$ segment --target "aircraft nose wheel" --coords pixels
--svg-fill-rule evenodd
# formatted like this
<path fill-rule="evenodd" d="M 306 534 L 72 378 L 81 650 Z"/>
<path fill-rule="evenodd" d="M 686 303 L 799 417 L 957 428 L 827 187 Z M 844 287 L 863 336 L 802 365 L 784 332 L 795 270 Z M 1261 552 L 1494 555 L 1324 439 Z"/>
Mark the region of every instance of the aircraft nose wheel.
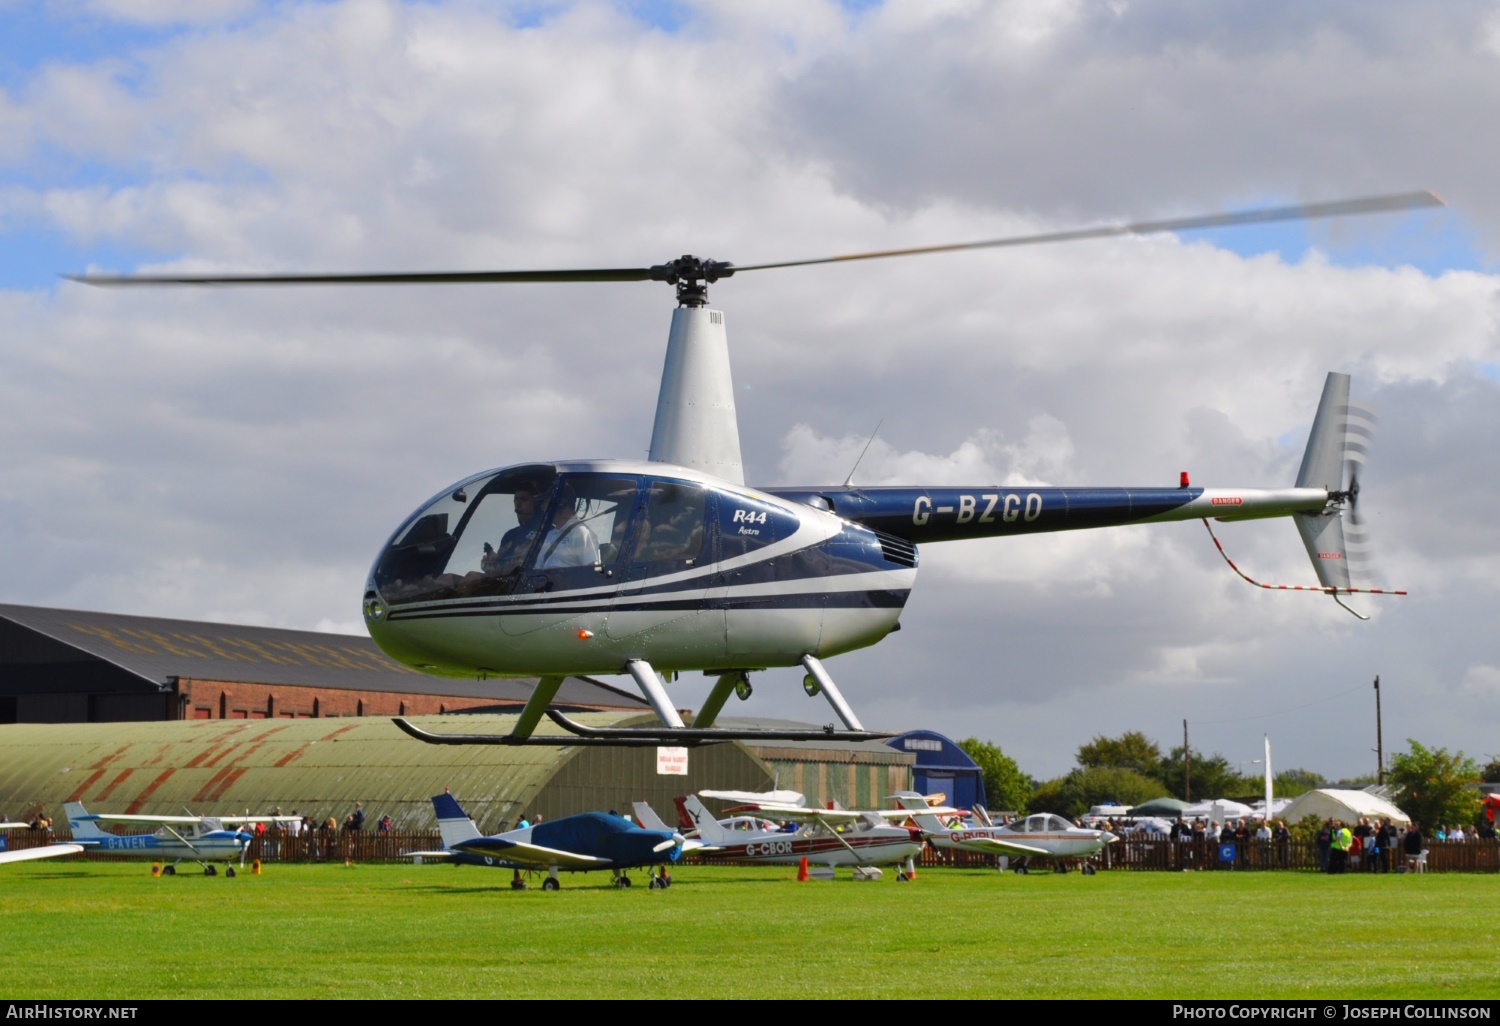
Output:
<path fill-rule="evenodd" d="M 542 888 L 545 891 L 556 891 L 560 889 L 560 884 L 555 878 L 549 878 L 543 881 Z"/>
<path fill-rule="evenodd" d="M 1083 875 L 1088 876 L 1096 875 L 1097 869 L 1091 864 L 1085 864 L 1081 871 Z"/>
<path fill-rule="evenodd" d="M 226 868 L 225 876 L 229 878 L 233 878 L 237 875 L 235 870 L 232 866 Z"/>

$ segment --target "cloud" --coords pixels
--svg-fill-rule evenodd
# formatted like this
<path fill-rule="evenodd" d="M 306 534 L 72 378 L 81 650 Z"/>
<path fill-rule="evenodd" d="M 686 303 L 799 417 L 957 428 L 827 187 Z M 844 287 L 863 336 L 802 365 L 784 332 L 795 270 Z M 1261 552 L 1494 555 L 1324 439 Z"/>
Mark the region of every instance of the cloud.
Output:
<path fill-rule="evenodd" d="M 501 5 L 375 2 L 273 4 L 151 34 L 100 56 L 38 63 L 0 98 L 0 232 L 16 247 L 41 230 L 86 248 L 93 263 L 247 270 L 635 266 L 690 252 L 743 263 L 1061 228 L 1098 218 L 1220 208 L 1249 200 L 1437 186 L 1486 246 L 1500 227 L 1488 185 L 1496 98 L 1486 9 L 1462 4 L 1418 17 L 1399 5 L 1263 6 L 888 3 L 856 14 L 831 4 L 686 6 L 682 24 L 661 27 L 605 3 L 558 4 L 529 22 Z M 1500 546 L 1487 514 L 1499 498 L 1490 456 L 1500 445 L 1496 277 L 1467 263 L 1426 271 L 1395 258 L 1348 260 L 1354 222 L 1313 233 L 1310 253 L 1243 255 L 1210 238 L 1152 237 L 738 275 L 711 288 L 727 317 L 748 475 L 759 483 L 841 482 L 882 417 L 855 481 L 1171 485 L 1185 468 L 1197 484 L 1289 485 L 1328 369 L 1347 370 L 1384 416 L 1362 493 L 1387 576 L 1411 597 L 1362 603 L 1377 619 L 1361 625 L 1321 596 L 1264 593 L 1234 578 L 1194 523 L 929 547 L 899 634 L 831 665 L 864 720 L 994 737 L 1037 775 L 1063 771 L 1081 738 L 1140 727 L 1165 742 L 1192 718 L 1195 746 L 1254 747 L 1269 728 L 1283 757 L 1336 776 L 1364 765 L 1364 696 L 1327 702 L 1316 717 L 1285 711 L 1383 673 L 1392 714 L 1430 742 L 1480 750 L 1482 726 L 1434 711 L 1471 667 L 1488 666 Z M 672 293 L 649 285 L 110 292 L 73 286 L 0 290 L 0 599 L 335 630 L 353 626 L 368 564 L 397 523 L 430 494 L 481 468 L 556 456 L 641 456 L 648 442 Z M 1310 581 L 1306 555 L 1288 523 L 1224 524 L 1219 534 L 1238 562 L 1267 581 Z M 769 674 L 748 711 L 819 719 L 791 673 Z M 690 705 L 704 685 L 684 678 L 679 699 Z"/>

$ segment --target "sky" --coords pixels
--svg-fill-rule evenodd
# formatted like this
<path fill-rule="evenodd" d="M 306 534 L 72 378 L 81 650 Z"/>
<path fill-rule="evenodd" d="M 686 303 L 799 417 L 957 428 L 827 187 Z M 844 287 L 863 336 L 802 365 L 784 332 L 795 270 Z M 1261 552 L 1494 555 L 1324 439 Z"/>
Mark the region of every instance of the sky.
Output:
<path fill-rule="evenodd" d="M 364 574 L 391 530 L 430 494 L 482 468 L 547 458 L 645 454 L 673 295 L 661 285 L 100 291 L 60 280 L 60 271 L 416 270 L 641 265 L 687 253 L 747 263 L 1429 188 L 1450 204 L 1440 211 L 766 272 L 712 287 L 729 329 L 747 478 L 758 485 L 842 482 L 878 420 L 883 424 L 856 477 L 862 484 L 1012 482 L 1119 485 L 1290 485 L 1327 371 L 1345 371 L 1382 420 L 1363 486 L 1384 577 L 1410 597 L 1360 600 L 1361 623 L 1320 595 L 1268 594 L 1233 577 L 1198 523 L 926 546 L 901 633 L 829 665 L 866 724 L 992 739 L 1037 778 L 1063 773 L 1089 737 L 1137 729 L 1170 746 L 1188 719 L 1194 746 L 1249 765 L 1270 735 L 1276 764 L 1340 778 L 1375 770 L 1372 678 L 1381 675 L 1387 752 L 1411 738 L 1486 758 L 1500 751 L 1500 541 L 1490 512 L 1500 498 L 1500 344 L 1497 339 L 1500 10 L 1491 4 L 1012 0 L 559 3 L 193 0 L 0 0 L 0 601 L 357 633 Z M 1313 573 L 1290 523 L 1223 524 L 1218 533 L 1236 562 L 1264 581 L 1309 584 Z M 764 674 L 743 713 L 827 721 L 787 671 Z M 684 676 L 672 693 L 681 706 L 698 704 L 707 685 Z"/>

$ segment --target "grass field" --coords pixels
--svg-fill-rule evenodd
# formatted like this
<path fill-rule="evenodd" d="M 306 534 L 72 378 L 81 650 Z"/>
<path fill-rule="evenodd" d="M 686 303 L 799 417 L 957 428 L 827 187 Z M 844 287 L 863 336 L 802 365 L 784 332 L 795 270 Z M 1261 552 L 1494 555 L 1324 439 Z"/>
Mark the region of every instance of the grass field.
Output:
<path fill-rule="evenodd" d="M 269 866 L 264 876 L 152 878 L 144 864 L 27 863 L 5 867 L 0 876 L 0 996 L 11 998 L 278 997 L 755 997 L 814 996 L 1443 997 L 1500 997 L 1493 964 L 1500 942 L 1500 876 L 1326 877 L 1312 874 L 1134 873 L 1002 875 L 980 870 L 928 870 L 915 883 L 795 882 L 793 869 L 680 868 L 670 891 L 615 891 L 603 874 L 564 876 L 562 892 L 510 892 L 505 871 L 440 866 Z"/>

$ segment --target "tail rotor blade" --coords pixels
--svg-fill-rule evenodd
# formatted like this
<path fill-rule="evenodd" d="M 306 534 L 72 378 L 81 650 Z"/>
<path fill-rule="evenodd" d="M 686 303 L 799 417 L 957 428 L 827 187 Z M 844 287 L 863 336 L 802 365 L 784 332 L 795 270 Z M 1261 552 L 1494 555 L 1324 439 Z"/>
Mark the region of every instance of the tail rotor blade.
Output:
<path fill-rule="evenodd" d="M 1368 523 L 1360 508 L 1361 478 L 1372 446 L 1378 419 L 1373 409 L 1350 402 L 1346 409 L 1343 455 L 1347 495 L 1345 511 L 1345 542 L 1351 576 L 1357 576 L 1367 585 L 1374 576 L 1374 562 Z"/>

